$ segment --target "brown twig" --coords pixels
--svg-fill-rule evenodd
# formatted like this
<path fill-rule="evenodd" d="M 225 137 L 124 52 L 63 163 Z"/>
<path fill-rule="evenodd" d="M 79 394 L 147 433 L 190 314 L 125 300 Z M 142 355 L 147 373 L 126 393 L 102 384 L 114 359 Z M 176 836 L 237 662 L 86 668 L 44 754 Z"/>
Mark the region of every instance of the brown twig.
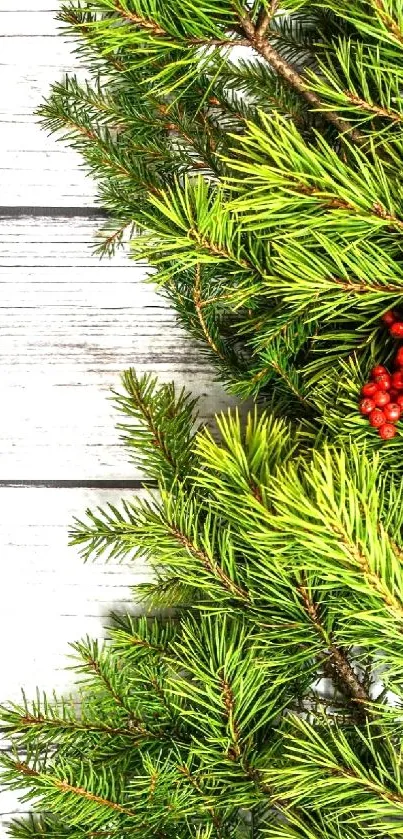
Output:
<path fill-rule="evenodd" d="M 206 804 L 206 810 L 210 815 L 218 834 L 221 835 L 221 821 L 214 807 L 209 804 L 210 798 L 203 790 L 197 778 L 192 775 L 189 769 L 186 765 L 178 765 L 178 770 L 186 779 L 192 787 L 204 800 Z"/>
<path fill-rule="evenodd" d="M 353 565 L 359 569 L 370 586 L 383 601 L 388 611 L 397 622 L 403 623 L 403 604 L 390 590 L 388 586 L 376 572 L 371 569 L 369 561 L 363 550 L 360 549 L 349 537 L 348 533 L 339 525 L 333 523 L 332 530 L 346 549 L 351 559 Z"/>
<path fill-rule="evenodd" d="M 90 792 L 82 787 L 77 787 L 65 781 L 57 779 L 54 779 L 54 784 L 56 787 L 64 792 L 69 792 L 106 807 L 130 817 L 137 818 L 137 813 L 115 802 L 109 800 Z"/>
<path fill-rule="evenodd" d="M 235 699 L 231 685 L 224 676 L 221 681 L 222 698 L 224 703 L 225 715 L 227 721 L 232 735 L 232 744 L 227 751 L 227 755 L 231 761 L 237 761 L 241 754 L 240 735 L 239 726 L 235 718 Z"/>
<path fill-rule="evenodd" d="M 393 214 L 388 212 L 380 203 L 377 202 L 372 205 L 372 210 L 374 214 L 383 219 L 389 222 L 392 227 L 403 227 L 403 221 L 399 219 Z"/>
<path fill-rule="evenodd" d="M 402 285 L 377 284 L 364 284 L 357 281 L 346 280 L 332 276 L 329 279 L 344 291 L 351 292 L 355 294 L 378 293 L 388 293 L 402 296 L 403 292 L 403 288 Z"/>
<path fill-rule="evenodd" d="M 145 420 L 152 435 L 151 443 L 155 448 L 159 449 L 167 462 L 175 470 L 176 468 L 176 463 L 170 452 L 165 440 L 164 435 L 155 424 L 152 412 L 143 398 L 141 389 L 136 381 L 131 381 L 131 388 L 136 401 L 136 406 Z"/>
<path fill-rule="evenodd" d="M 223 586 L 230 594 L 243 601 L 249 601 L 249 596 L 248 592 L 240 587 L 232 580 L 227 575 L 218 563 L 214 562 L 212 558 L 204 551 L 196 547 L 190 539 L 173 525 L 168 523 L 172 534 L 178 541 L 193 557 L 197 559 L 208 572 L 217 577 Z"/>
<path fill-rule="evenodd" d="M 111 234 L 105 237 L 102 241 L 104 247 L 108 248 L 113 247 L 115 242 L 121 239 L 127 227 L 134 223 L 130 221 L 123 224 L 123 225 Z"/>
<path fill-rule="evenodd" d="M 150 32 L 150 34 L 157 36 L 166 36 L 166 31 L 157 24 L 157 23 L 124 8 L 118 0 L 115 0 L 114 7 L 117 13 L 126 20 L 143 29 Z"/>
<path fill-rule="evenodd" d="M 379 16 L 381 20 L 389 31 L 396 39 L 400 43 L 398 44 L 403 44 L 403 33 L 398 25 L 391 15 L 388 12 L 385 7 L 384 0 L 372 0 L 373 5 Z"/>
<path fill-rule="evenodd" d="M 69 792 L 97 803 L 128 816 L 137 817 L 136 813 L 115 802 L 109 800 L 96 795 L 81 787 L 77 787 L 63 780 L 56 778 L 52 778 L 52 782 L 54 786 L 64 792 Z M 20 771 L 24 775 L 30 777 L 40 777 L 41 773 L 31 768 L 25 763 L 21 761 L 17 761 L 14 765 L 16 770 Z"/>
<path fill-rule="evenodd" d="M 133 24 L 148 32 L 155 37 L 160 37 L 171 38 L 170 34 L 158 24 L 154 21 L 137 14 L 122 7 L 121 3 L 115 0 L 115 9 L 121 17 Z M 222 47 L 238 45 L 242 45 L 249 46 L 249 41 L 246 39 L 242 41 L 228 38 L 206 39 L 208 38 L 193 38 L 184 40 L 185 45 L 210 47 L 211 46 Z"/>
<path fill-rule="evenodd" d="M 221 352 L 208 330 L 206 322 L 202 312 L 202 308 L 203 302 L 201 298 L 201 268 L 200 263 L 198 263 L 195 272 L 195 281 L 193 293 L 193 297 L 196 313 L 204 335 L 209 345 L 218 356 L 223 360 L 225 360 L 225 356 Z"/>
<path fill-rule="evenodd" d="M 276 49 L 271 45 L 267 39 L 259 34 L 249 15 L 245 13 L 240 20 L 242 28 L 248 39 L 251 46 L 269 63 L 271 67 L 301 95 L 313 109 L 322 113 L 325 119 L 336 127 L 341 136 L 348 134 L 348 138 L 359 145 L 363 144 L 366 139 L 362 133 L 353 128 L 350 123 L 334 112 L 326 110 L 326 106 L 314 92 L 310 90 L 308 84 L 292 65 L 284 59 Z"/>
<path fill-rule="evenodd" d="M 370 698 L 354 671 L 344 651 L 333 643 L 331 642 L 322 624 L 317 606 L 310 593 L 303 574 L 302 580 L 298 587 L 299 593 L 306 612 L 316 631 L 328 646 L 327 652 L 323 656 L 328 667 L 347 695 L 356 702 L 362 705 L 371 702 Z"/>
<path fill-rule="evenodd" d="M 203 249 L 209 251 L 214 255 L 234 262 L 243 268 L 251 271 L 256 272 L 255 266 L 247 260 L 242 258 L 239 258 L 234 254 L 210 241 L 207 237 L 202 236 L 196 228 L 190 228 L 187 235 L 193 240 Z"/>
<path fill-rule="evenodd" d="M 71 120 L 64 120 L 64 125 L 72 130 L 80 134 L 90 141 L 93 144 L 102 146 L 102 138 L 95 132 Z M 132 177 L 132 173 L 122 165 L 114 161 L 107 157 L 103 157 L 101 161 L 103 165 L 109 168 L 115 173 L 119 173 L 125 177 L 131 179 Z M 147 188 L 151 190 L 151 187 Z"/>
<path fill-rule="evenodd" d="M 287 386 L 297 399 L 302 403 L 307 406 L 309 406 L 309 402 L 299 391 L 285 371 L 282 369 L 278 363 L 273 361 L 270 366 L 271 368 L 275 370 L 277 374 L 285 381 Z"/>
<path fill-rule="evenodd" d="M 378 784 L 376 781 L 369 777 L 364 778 L 352 769 L 345 766 L 332 769 L 329 770 L 330 774 L 345 778 L 357 780 L 362 790 L 366 789 L 378 795 L 382 799 L 399 805 L 400 810 L 403 806 L 403 795 L 399 792 L 393 792 Z"/>
<path fill-rule="evenodd" d="M 313 185 L 311 186 L 297 181 L 297 176 L 289 175 L 293 191 L 298 195 L 305 195 L 313 198 L 322 204 L 325 209 L 334 210 L 345 210 L 361 216 L 363 215 L 362 211 L 358 210 L 355 206 L 346 200 L 326 193 Z M 388 212 L 384 206 L 378 202 L 374 202 L 369 209 L 370 213 L 388 222 L 391 227 L 403 228 L 403 221 L 393 213 Z"/>
<path fill-rule="evenodd" d="M 81 721 L 70 721 L 51 718 L 47 718 L 41 715 L 36 716 L 27 714 L 19 719 L 26 728 L 44 725 L 49 726 L 53 726 L 70 730 L 84 731 L 104 733 L 115 736 L 123 736 L 132 738 L 137 734 L 150 733 L 141 727 L 132 730 L 116 727 L 112 727 L 105 725 L 98 725 L 91 723 L 85 723 Z"/>
<path fill-rule="evenodd" d="M 250 381 L 253 385 L 253 383 L 257 383 L 259 381 L 273 369 L 273 365 L 271 364 L 265 367 L 253 376 Z"/>
<path fill-rule="evenodd" d="M 344 94 L 352 104 L 378 117 L 388 119 L 394 122 L 403 122 L 403 115 L 397 111 L 385 108 L 375 104 L 370 103 L 349 91 L 345 89 Z"/>
<path fill-rule="evenodd" d="M 168 106 L 160 103 L 156 105 L 157 112 L 162 116 L 165 129 L 170 132 L 174 132 L 189 144 L 201 158 L 200 152 L 196 140 L 184 130 L 180 124 L 172 119 Z M 210 164 L 206 161 L 201 159 L 199 160 L 192 158 L 192 164 L 195 168 L 204 169 L 211 169 Z"/>
<path fill-rule="evenodd" d="M 146 729 L 143 723 L 126 704 L 123 698 L 115 691 L 111 682 L 103 671 L 98 662 L 93 657 L 87 657 L 86 663 L 100 679 L 115 701 L 128 715 L 129 725 L 131 725 L 135 731 L 146 736 L 155 736 Z"/>
<path fill-rule="evenodd" d="M 264 37 L 277 10 L 279 5 L 279 0 L 271 0 L 270 9 L 262 8 L 257 20 L 256 29 L 256 33 L 258 37 Z"/>

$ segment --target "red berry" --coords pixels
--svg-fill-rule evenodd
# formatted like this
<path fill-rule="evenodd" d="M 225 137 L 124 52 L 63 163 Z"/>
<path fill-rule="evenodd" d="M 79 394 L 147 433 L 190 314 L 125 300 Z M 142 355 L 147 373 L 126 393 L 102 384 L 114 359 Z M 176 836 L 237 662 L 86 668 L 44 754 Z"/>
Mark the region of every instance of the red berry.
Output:
<path fill-rule="evenodd" d="M 396 357 L 396 363 L 399 365 L 403 365 L 403 347 L 400 347 L 397 352 Z"/>
<path fill-rule="evenodd" d="M 386 440 L 391 439 L 396 435 L 397 431 L 396 427 L 389 423 L 383 423 L 379 428 L 379 434 L 382 439 Z"/>
<path fill-rule="evenodd" d="M 377 407 L 383 407 L 390 402 L 390 398 L 389 393 L 388 393 L 384 391 L 377 391 L 374 395 L 372 399 L 373 399 L 373 401 Z"/>
<path fill-rule="evenodd" d="M 377 384 L 374 382 L 368 382 L 362 387 L 362 391 L 361 391 L 363 396 L 372 397 L 378 389 Z"/>
<path fill-rule="evenodd" d="M 400 369 L 394 372 L 391 377 L 391 384 L 392 388 L 395 388 L 399 390 L 402 389 L 403 385 L 403 379 L 402 370 Z"/>
<path fill-rule="evenodd" d="M 369 416 L 369 421 L 371 426 L 378 428 L 383 425 L 386 421 L 383 411 L 376 407 Z"/>
<path fill-rule="evenodd" d="M 391 385 L 391 376 L 387 373 L 375 375 L 374 380 L 378 390 L 386 391 L 390 389 Z"/>
<path fill-rule="evenodd" d="M 364 415 L 368 415 L 373 411 L 376 406 L 374 400 L 370 398 L 364 398 L 360 403 L 360 412 Z"/>
<path fill-rule="evenodd" d="M 403 394 L 402 394 L 398 396 L 396 400 L 396 405 L 397 403 L 402 410 L 403 410 Z"/>
<path fill-rule="evenodd" d="M 388 374 L 388 372 L 387 368 L 381 365 L 376 365 L 371 371 L 371 376 L 374 378 L 379 375 Z"/>
<path fill-rule="evenodd" d="M 396 321 L 396 322 L 392 324 L 389 331 L 392 336 L 396 338 L 403 338 L 403 322 L 401 321 Z"/>
<path fill-rule="evenodd" d="M 403 390 L 403 375 L 401 371 L 397 371 L 392 374 L 391 380 L 392 388 L 394 388 L 398 390 Z"/>
<path fill-rule="evenodd" d="M 384 408 L 384 414 L 387 421 L 392 423 L 398 421 L 401 415 L 402 409 L 399 404 L 390 402 Z M 368 400 L 371 401 L 373 400 Z"/>
<path fill-rule="evenodd" d="M 388 310 L 381 318 L 381 319 L 385 324 L 389 326 L 393 324 L 397 319 L 397 314 L 392 310 Z"/>

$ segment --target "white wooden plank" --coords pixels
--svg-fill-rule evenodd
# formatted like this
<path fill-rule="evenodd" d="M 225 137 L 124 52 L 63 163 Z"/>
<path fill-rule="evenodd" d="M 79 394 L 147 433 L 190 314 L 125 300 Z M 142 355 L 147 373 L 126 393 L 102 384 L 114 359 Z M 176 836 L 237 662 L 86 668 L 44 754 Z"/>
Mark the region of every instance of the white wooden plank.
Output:
<path fill-rule="evenodd" d="M 114 610 L 135 611 L 136 607 L 130 587 L 150 578 L 150 572 L 141 560 L 119 564 L 83 563 L 78 550 L 68 545 L 68 531 L 74 516 L 83 517 L 86 509 L 105 505 L 109 502 L 119 504 L 121 498 L 131 499 L 135 493 L 129 491 L 96 489 L 14 488 L 0 487 L 0 502 L 2 513 L 0 524 L 0 543 L 2 547 L 2 565 L 7 571 L 2 578 L 0 625 L 2 671 L 0 701 L 19 699 L 21 687 L 25 687 L 29 696 L 37 688 L 67 690 L 72 683 L 72 674 L 65 671 L 70 643 L 88 634 L 92 637 L 102 637 L 110 614 Z M 11 624 L 14 632 L 8 632 Z"/>
<path fill-rule="evenodd" d="M 35 4 L 28 2 L 26 11 L 0 9 L 0 206 L 92 206 L 95 202 L 95 185 L 82 168 L 80 156 L 65 145 L 58 143 L 55 137 L 47 137 L 35 115 L 35 111 L 49 91 L 51 83 L 61 79 L 65 73 L 78 68 L 78 62 L 72 52 L 75 44 L 59 33 L 60 25 L 55 19 L 54 9 L 57 4 L 44 3 L 42 11 L 35 9 Z"/>
<path fill-rule="evenodd" d="M 142 561 L 123 563 L 119 565 L 101 562 L 84 564 L 77 549 L 68 546 L 68 531 L 74 516 L 83 517 L 86 509 L 105 505 L 110 502 L 118 505 L 122 497 L 131 498 L 134 493 L 105 490 L 15 488 L 0 488 L 0 505 L 3 513 L 0 522 L 0 540 L 3 572 L 2 576 L 0 622 L 0 654 L 2 673 L 0 688 L 0 703 L 20 700 L 22 686 L 28 697 L 34 697 L 37 686 L 50 693 L 54 689 L 65 696 L 73 689 L 74 677 L 66 668 L 71 664 L 69 643 L 89 635 L 95 638 L 104 637 L 109 615 L 114 611 L 136 612 L 137 607 L 130 587 L 151 578 L 150 573 Z M 28 809 L 19 803 L 17 793 L 0 788 L 0 837 L 5 836 L 6 825 L 14 813 Z"/>
<path fill-rule="evenodd" d="M 0 474 L 4 479 L 129 478 L 138 477 L 115 431 L 117 416 L 109 399 L 110 387 L 119 388 L 121 370 L 130 366 L 157 374 L 162 382 L 172 379 L 201 396 L 201 417 L 207 418 L 228 404 L 229 400 L 222 386 L 214 382 L 214 375 L 198 347 L 176 324 L 174 314 L 150 283 L 145 283 L 147 269 L 125 259 L 123 253 L 113 260 L 100 261 L 92 253 L 91 235 L 98 228 L 99 220 L 66 219 L 55 223 L 49 218 L 0 222 L 0 370 L 3 408 L 0 426 Z"/>
<path fill-rule="evenodd" d="M 1 11 L 7 13 L 34 12 L 46 11 L 55 13 L 60 7 L 60 2 L 57 0 L 14 0 L 2 0 Z"/>
<path fill-rule="evenodd" d="M 47 207 L 78 206 L 86 207 L 95 205 L 96 186 L 83 165 L 81 155 L 53 137 L 47 136 L 37 121 L 29 122 L 12 122 L 0 123 L 0 204 L 4 206 L 42 206 Z"/>
<path fill-rule="evenodd" d="M 63 177 L 55 184 L 50 177 L 41 181 L 40 171 L 32 169 L 32 176 L 24 180 L 23 173 L 13 173 L 10 178 L 0 172 L 2 180 L 0 193 L 3 206 L 18 207 L 34 206 L 39 207 L 57 207 L 79 206 L 93 207 L 95 192 L 92 184 L 88 181 L 88 193 L 81 181 L 78 173 L 72 171 L 71 178 Z"/>
<path fill-rule="evenodd" d="M 74 215 L 68 218 L 68 226 L 65 217 L 61 212 L 55 217 L 47 217 L 39 213 L 39 218 L 34 218 L 29 214 L 20 214 L 16 217 L 1 217 L 0 236 L 1 248 L 0 257 L 1 261 L 8 242 L 13 243 L 20 241 L 22 236 L 25 242 L 53 243 L 64 246 L 66 242 L 78 241 L 87 245 L 93 243 L 95 232 L 105 224 L 105 219 L 102 215 L 89 217 L 84 210 L 84 215 Z"/>
<path fill-rule="evenodd" d="M 54 136 L 48 137 L 35 119 L 5 122 L 0 116 L 0 206 L 21 206 L 52 207 L 75 206 L 90 207 L 96 205 L 96 186 L 83 164 L 81 156 L 65 144 L 58 142 Z"/>
<path fill-rule="evenodd" d="M 41 266 L 64 267 L 69 264 L 76 268 L 86 266 L 96 268 L 98 272 L 110 272 L 112 262 L 106 257 L 102 259 L 94 255 L 94 248 L 96 241 L 96 232 L 105 226 L 106 221 L 103 217 L 89 219 L 84 217 L 74 216 L 70 218 L 62 217 L 52 218 L 42 217 L 38 220 L 21 216 L 14 218 L 0 218 L 0 267 L 20 267 L 26 269 L 37 265 Z M 119 248 L 114 256 L 113 267 L 123 266 L 127 269 L 128 263 L 127 253 L 123 248 Z M 20 277 L 19 272 L 13 272 L 13 282 L 18 282 Z M 45 275 L 41 278 L 45 283 L 50 277 L 54 282 L 54 276 Z M 99 273 L 98 278 L 101 282 L 105 274 Z M 26 282 L 25 275 L 21 274 L 21 281 Z M 75 282 L 75 274 L 69 281 Z"/>
<path fill-rule="evenodd" d="M 34 183 L 28 183 L 19 185 L 6 183 L 2 197 L 6 206 L 19 208 L 31 206 L 40 207 L 77 206 L 83 191 L 78 185 L 71 184 L 66 186 L 62 185 L 57 187 L 51 185 L 47 186 Z M 92 207 L 94 203 L 91 196 L 87 196 L 81 203 L 82 206 Z M 45 203 L 46 197 L 49 197 L 49 201 Z"/>
<path fill-rule="evenodd" d="M 33 3 L 31 10 L 27 2 L 24 3 L 25 9 L 18 10 L 18 8 L 10 10 L 2 7 L 7 4 L 3 1 L 0 11 L 0 38 L 13 37 L 54 36 L 61 29 L 61 23 L 56 21 L 56 14 L 61 5 L 54 0 L 50 3 L 38 2 Z"/>
<path fill-rule="evenodd" d="M 34 66 L 50 68 L 57 72 L 61 66 L 73 64 L 72 55 L 72 41 L 62 36 L 58 37 L 50 37 L 39 35 L 34 35 L 29 39 L 18 35 L 12 38 L 4 38 L 1 43 L 0 65 L 14 67 L 19 66 L 22 70 L 26 68 L 30 69 Z M 49 22 L 53 12 L 49 12 Z"/>
<path fill-rule="evenodd" d="M 36 155 L 35 164 L 41 167 L 52 167 L 57 173 L 62 167 L 62 160 L 66 162 L 66 166 L 72 168 L 71 164 L 82 160 L 80 155 L 68 148 L 67 144 L 60 141 L 56 141 L 54 137 L 49 137 L 35 122 L 29 123 L 10 123 L 3 124 L 1 141 L 3 150 L 9 157 L 2 165 L 2 171 L 6 171 L 6 163 L 10 162 L 10 169 L 19 166 L 21 170 L 24 161 L 23 154 Z M 27 172 L 31 168 L 28 160 L 26 170 Z M 40 161 L 38 155 L 42 156 Z"/>
<path fill-rule="evenodd" d="M 44 67 L 36 67 L 26 68 L 22 71 L 19 65 L 12 67 L 6 65 L 0 66 L 0 119 L 5 122 L 33 122 L 35 118 L 34 113 L 48 93 L 52 82 L 62 80 L 66 72 L 74 69 L 71 59 L 65 65 L 61 64 L 57 71 Z M 2 43 L 0 39 L 0 48 Z"/>

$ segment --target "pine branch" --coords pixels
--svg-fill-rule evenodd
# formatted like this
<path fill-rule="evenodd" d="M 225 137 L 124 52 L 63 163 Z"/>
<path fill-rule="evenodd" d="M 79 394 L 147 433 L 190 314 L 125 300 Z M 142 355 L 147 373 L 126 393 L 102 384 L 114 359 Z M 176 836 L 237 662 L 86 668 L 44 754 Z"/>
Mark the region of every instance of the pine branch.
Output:
<path fill-rule="evenodd" d="M 135 461 L 152 480 L 164 479 L 170 484 L 178 477 L 184 478 L 187 470 L 191 465 L 193 438 L 197 427 L 195 421 L 196 400 L 191 399 L 183 390 L 177 394 L 172 384 L 158 386 L 156 379 L 149 375 L 137 376 L 134 370 L 128 370 L 121 376 L 125 394 L 114 394 L 116 406 L 130 419 L 130 424 L 119 423 L 118 428 L 124 432 L 123 440 L 133 454 Z"/>
<path fill-rule="evenodd" d="M 205 430 L 196 437 L 191 470 L 182 486 L 176 481 L 168 490 L 162 476 L 159 496 L 127 508 L 126 517 L 115 511 L 97 514 L 79 536 L 101 551 L 113 538 L 115 554 L 141 549 L 157 569 L 157 585 L 171 590 L 175 619 L 118 619 L 103 650 L 89 640 L 76 646 L 82 701 L 80 715 L 60 703 L 2 710 L 3 728 L 22 755 L 2 758 L 5 782 L 26 787 L 28 798 L 39 796 L 40 806 L 70 826 L 88 832 L 141 830 L 147 838 L 169 839 L 194 820 L 220 839 L 229 839 L 243 812 L 252 814 L 262 830 L 274 826 L 282 839 L 312 839 L 312 832 L 298 833 L 299 827 L 316 828 L 321 839 L 338 839 L 324 827 L 334 811 L 348 831 L 363 825 L 379 835 L 399 836 L 400 786 L 400 710 L 388 704 L 388 689 L 403 695 L 401 619 L 394 608 L 402 603 L 403 575 L 400 567 L 403 488 L 364 454 L 350 449 L 341 454 L 323 443 L 305 427 L 256 412 L 243 425 L 237 415 L 219 418 L 220 442 Z M 331 695 L 319 686 L 323 676 L 333 682 Z M 374 685 L 381 680 L 382 691 L 374 695 Z M 153 382 L 153 406 L 158 391 Z"/>
<path fill-rule="evenodd" d="M 399 44 L 403 44 L 403 31 L 388 11 L 386 6 L 384 0 L 371 0 L 371 4 L 378 14 L 382 22 Z"/>
<path fill-rule="evenodd" d="M 345 95 L 350 102 L 355 106 L 357 106 L 360 110 L 365 111 L 377 117 L 384 118 L 389 120 L 394 123 L 399 123 L 403 122 L 403 115 L 397 110 L 380 106 L 375 103 L 371 103 L 361 98 L 349 90 L 345 91 Z"/>
<path fill-rule="evenodd" d="M 359 145 L 363 144 L 365 139 L 361 133 L 351 127 L 350 123 L 340 117 L 336 113 L 326 110 L 318 96 L 310 89 L 308 84 L 292 65 L 285 61 L 271 44 L 256 29 L 247 13 L 241 17 L 241 25 L 252 47 L 269 63 L 271 67 L 295 89 L 307 102 L 313 108 L 321 112 L 326 120 L 336 127 L 342 137 L 347 134 L 349 139 Z"/>
<path fill-rule="evenodd" d="M 206 306 L 205 301 L 202 300 L 201 295 L 201 266 L 197 264 L 195 271 L 195 281 L 193 295 L 194 304 L 198 319 L 204 335 L 209 345 L 215 354 L 216 353 L 224 361 L 225 357 L 215 342 L 208 329 L 205 316 L 202 311 L 203 306 Z"/>
<path fill-rule="evenodd" d="M 397 43 L 390 30 L 402 25 L 398 8 L 387 8 L 388 21 L 377 13 L 368 21 L 368 5 L 327 2 L 325 8 L 303 3 L 286 14 L 277 14 L 276 3 L 256 2 L 248 9 L 212 0 L 196 9 L 186 0 L 175 0 L 175 13 L 140 0 L 128 3 L 103 0 L 82 6 L 71 5 L 61 13 L 96 81 L 82 88 L 72 80 L 56 87 L 42 113 L 51 131 L 63 130 L 98 180 L 100 200 L 113 216 L 101 252 L 112 252 L 126 231 L 133 237 L 133 254 L 156 267 L 154 279 L 175 304 L 182 324 L 201 342 L 234 392 L 246 397 L 275 388 L 282 405 L 312 419 L 310 391 L 313 379 L 301 375 L 302 368 L 316 369 L 323 331 L 330 359 L 323 362 L 323 373 L 330 372 L 337 356 L 351 353 L 351 324 L 354 319 L 362 325 L 365 306 L 370 321 L 377 309 L 397 306 L 401 293 L 401 256 L 399 242 L 403 216 L 399 190 L 401 109 Z M 308 335 L 305 347 L 292 359 L 280 341 L 268 360 L 262 346 L 272 327 L 274 309 L 292 332 L 298 316 L 306 326 L 316 320 L 315 335 Z M 232 46 L 246 41 L 252 46 L 245 58 L 233 60 Z M 203 275 L 201 300 L 193 277 L 198 265 Z M 270 53 L 274 65 L 251 44 L 259 39 L 259 49 Z M 246 311 L 252 313 L 247 329 Z"/>
<path fill-rule="evenodd" d="M 268 29 L 278 9 L 279 4 L 278 0 L 271 0 L 269 8 L 262 7 L 257 20 L 256 25 L 256 38 L 262 38 L 265 36 Z"/>
<path fill-rule="evenodd" d="M 114 8 L 123 18 L 156 37 L 160 36 L 164 38 L 169 37 L 168 32 L 160 26 L 155 21 L 149 20 L 134 13 L 125 8 L 116 0 L 114 3 Z M 194 46 L 233 46 L 234 42 L 233 39 L 224 38 L 222 39 L 215 39 L 191 38 L 186 41 Z M 236 40 L 237 45 L 248 45 L 248 40 L 242 41 Z"/>
<path fill-rule="evenodd" d="M 207 572 L 210 575 L 217 578 L 220 584 L 227 593 L 243 602 L 249 599 L 246 591 L 236 584 L 225 572 L 218 562 L 208 552 L 201 549 L 184 533 L 179 530 L 172 522 L 166 521 L 168 532 L 172 535 L 173 539 L 191 555 Z"/>
<path fill-rule="evenodd" d="M 302 580 L 298 587 L 299 592 L 306 612 L 319 635 L 324 641 L 327 647 L 326 651 L 322 656 L 325 663 L 326 669 L 333 678 L 335 678 L 336 686 L 340 686 L 347 696 L 351 698 L 362 707 L 369 706 L 371 700 L 369 695 L 358 678 L 344 650 L 334 644 L 324 629 L 320 619 L 317 607 L 311 595 L 302 574 Z"/>
<path fill-rule="evenodd" d="M 66 737 L 77 745 L 81 734 L 84 745 L 88 741 L 86 735 L 94 734 L 104 735 L 108 738 L 128 738 L 133 746 L 140 743 L 142 738 L 153 739 L 158 738 L 157 733 L 147 730 L 144 725 L 130 718 L 129 724 L 127 728 L 92 722 L 86 722 L 79 719 L 74 720 L 34 713 L 23 713 L 17 708 L 9 708 L 2 705 L 1 710 L 2 719 L 1 732 L 12 738 L 14 742 L 20 735 L 25 743 L 31 739 L 39 743 L 42 739 L 53 743 L 60 738 L 60 742 Z"/>
<path fill-rule="evenodd" d="M 303 806 L 322 807 L 324 813 L 329 812 L 335 799 L 340 801 L 341 790 L 348 794 L 341 797 L 349 799 L 349 804 L 341 807 L 341 816 L 347 825 L 353 826 L 361 816 L 371 830 L 383 832 L 382 825 L 387 823 L 389 836 L 399 836 L 403 800 L 398 779 L 398 767 L 394 765 L 389 774 L 385 772 L 380 752 L 391 757 L 393 753 L 393 746 L 387 738 L 377 754 L 378 737 L 369 724 L 361 735 L 363 751 L 360 759 L 354 747 L 354 729 L 350 735 L 335 727 L 331 728 L 325 721 L 320 729 L 314 731 L 310 724 L 295 717 L 291 723 L 293 734 L 286 736 L 292 756 L 293 772 L 292 779 L 290 767 L 284 770 L 278 767 L 277 788 L 280 795 L 293 784 L 292 799 L 297 798 Z M 274 770 L 267 772 L 269 779 L 276 783 Z"/>
<path fill-rule="evenodd" d="M 403 681 L 403 486 L 401 480 L 402 436 L 385 443 L 358 410 L 359 393 L 374 364 L 392 364 L 397 347 L 380 316 L 403 307 L 401 57 L 403 13 L 397 0 L 289 1 L 283 11 L 275 0 L 252 0 L 249 4 L 227 0 L 173 0 L 169 5 L 153 0 L 76 0 L 61 13 L 94 80 L 85 86 L 72 79 L 56 86 L 42 113 L 50 131 L 62 131 L 99 182 L 99 199 L 111 213 L 104 249 L 111 252 L 129 235 L 132 255 L 154 266 L 153 279 L 174 306 L 181 321 L 235 393 L 264 397 L 267 412 L 241 421 L 234 413 L 218 419 L 218 435 L 194 429 L 193 400 L 132 371 L 124 376 L 124 392 L 115 399 L 124 417 L 120 427 L 134 460 L 153 482 L 153 492 L 88 514 L 73 530 L 73 540 L 86 556 L 147 560 L 154 579 L 133 592 L 156 616 L 151 619 L 119 618 L 102 648 L 88 640 L 75 645 L 80 707 L 53 698 L 0 709 L 10 755 L 1 754 L 6 786 L 23 788 L 45 815 L 39 826 L 16 828 L 16 839 L 39 835 L 78 837 L 142 835 L 146 839 L 374 839 L 394 839 L 402 834 L 401 760 Z M 234 46 L 247 47 L 239 61 Z"/>
<path fill-rule="evenodd" d="M 76 786 L 62 779 L 53 779 L 41 778 L 41 774 L 24 763 L 20 763 L 16 768 L 24 775 L 30 778 L 36 778 L 42 782 L 48 783 L 51 788 L 52 786 L 63 794 L 68 794 L 80 797 L 104 808 L 106 808 L 132 818 L 137 818 L 137 814 L 128 808 L 121 805 L 117 802 L 109 800 L 92 792 L 80 786 Z"/>

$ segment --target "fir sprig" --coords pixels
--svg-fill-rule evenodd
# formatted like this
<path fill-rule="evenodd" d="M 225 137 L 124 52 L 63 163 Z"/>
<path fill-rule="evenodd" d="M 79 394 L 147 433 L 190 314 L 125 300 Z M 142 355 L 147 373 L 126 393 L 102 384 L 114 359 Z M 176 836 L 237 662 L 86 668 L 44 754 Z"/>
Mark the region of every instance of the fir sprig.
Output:
<path fill-rule="evenodd" d="M 398 305 L 402 296 L 401 263 L 402 206 L 398 183 L 402 165 L 401 64 L 401 10 L 398 2 L 355 0 L 352 4 L 292 2 L 223 3 L 176 0 L 172 8 L 156 2 L 101 0 L 83 4 L 71 2 L 59 13 L 92 77 L 85 85 L 71 77 L 56 85 L 40 111 L 46 129 L 57 131 L 78 150 L 99 184 L 99 200 L 111 213 L 99 250 L 109 254 L 126 238 L 132 239 L 132 255 L 154 265 L 153 279 L 174 304 L 182 323 L 201 343 L 224 379 L 242 397 L 276 390 L 283 405 L 306 404 L 310 414 L 310 378 L 302 385 L 300 372 L 321 358 L 322 371 L 333 371 L 336 358 L 351 355 L 354 325 L 367 314 L 368 332 L 357 336 L 355 351 L 370 339 L 375 314 Z M 306 343 L 298 353 L 290 349 L 306 329 Z M 284 329 L 274 344 L 269 336 L 280 322 Z"/>
<path fill-rule="evenodd" d="M 336 448 L 331 429 L 318 440 L 303 420 L 294 425 L 267 412 L 250 414 L 245 426 L 235 413 L 219 418 L 219 438 L 202 429 L 189 445 L 186 473 L 171 469 L 185 416 L 185 440 L 191 421 L 187 397 L 129 372 L 124 378 L 127 393 L 117 401 L 132 425 L 128 442 L 155 471 L 152 429 L 156 417 L 164 430 L 162 407 L 168 397 L 172 412 L 161 463 L 157 494 L 114 510 L 99 511 L 76 524 L 71 537 L 90 555 L 109 554 L 126 559 L 140 553 L 149 557 L 156 579 L 147 589 L 149 617 L 115 617 L 104 645 L 87 638 L 73 645 L 77 692 L 71 700 L 43 695 L 1 708 L 0 729 L 10 746 L 1 759 L 5 784 L 22 790 L 44 818 L 14 823 L 11 833 L 17 839 L 36 836 L 123 835 L 141 830 L 145 836 L 205 836 L 223 839 L 264 834 L 281 839 L 340 839 L 401 836 L 401 699 L 403 692 L 401 628 L 403 612 L 401 483 L 383 467 L 380 457 L 347 441 Z M 161 604 L 170 605 L 171 617 L 157 614 Z M 139 391 L 148 411 L 139 411 Z"/>

